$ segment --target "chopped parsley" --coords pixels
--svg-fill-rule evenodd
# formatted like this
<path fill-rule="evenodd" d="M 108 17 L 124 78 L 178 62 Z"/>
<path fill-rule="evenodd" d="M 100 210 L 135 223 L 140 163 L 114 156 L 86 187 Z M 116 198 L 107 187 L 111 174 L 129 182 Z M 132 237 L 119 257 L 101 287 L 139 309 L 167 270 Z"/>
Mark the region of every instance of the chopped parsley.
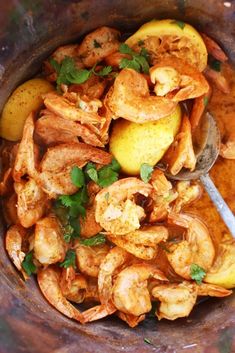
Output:
<path fill-rule="evenodd" d="M 192 279 L 196 281 L 197 284 L 201 284 L 203 279 L 204 278 L 206 274 L 205 270 L 198 265 L 196 264 L 191 264 L 190 269 L 190 275 Z"/>
<path fill-rule="evenodd" d="M 87 239 L 81 239 L 79 240 L 80 244 L 87 246 L 95 246 L 103 244 L 106 242 L 106 238 L 105 238 L 104 234 L 103 234 L 100 233 L 95 236 Z"/>
<path fill-rule="evenodd" d="M 76 254 L 75 251 L 70 249 L 71 250 L 68 250 L 66 254 L 65 259 L 59 266 L 62 267 L 67 268 L 71 266 L 74 268 L 76 268 L 76 264 L 75 262 L 76 258 Z"/>
<path fill-rule="evenodd" d="M 215 59 L 211 59 L 213 60 L 209 60 L 209 66 L 215 71 L 220 72 L 221 70 L 221 62 Z"/>
<path fill-rule="evenodd" d="M 71 172 L 71 179 L 74 185 L 78 187 L 79 188 L 85 185 L 85 179 L 84 172 L 79 167 L 75 166 L 75 168 L 74 166 Z"/>
<path fill-rule="evenodd" d="M 140 168 L 140 176 L 142 180 L 146 183 L 150 180 L 152 173 L 154 169 L 153 167 L 146 163 L 143 163 Z"/>
<path fill-rule="evenodd" d="M 171 21 L 172 24 L 175 24 L 183 30 L 185 26 L 185 23 L 183 21 L 177 20 Z"/>
<path fill-rule="evenodd" d="M 25 271 L 29 277 L 32 273 L 35 273 L 37 268 L 36 267 L 33 262 L 33 251 L 30 251 L 25 257 L 22 263 L 22 266 Z"/>
<path fill-rule="evenodd" d="M 74 59 L 71 57 L 65 57 L 60 64 L 55 59 L 51 58 L 50 61 L 51 66 L 54 68 L 57 74 L 57 78 L 56 82 L 58 86 L 62 84 L 67 84 L 67 85 L 72 83 L 77 84 L 81 84 L 88 80 L 92 73 L 99 76 L 107 76 L 112 71 L 112 67 L 111 66 L 107 66 L 103 67 L 100 71 L 95 71 L 96 66 L 97 64 L 94 65 L 90 70 L 86 69 L 77 69 L 76 66 Z"/>
<path fill-rule="evenodd" d="M 142 72 L 146 74 L 150 73 L 149 72 L 148 53 L 146 49 L 144 48 L 141 49 L 140 53 L 138 53 L 131 49 L 127 44 L 123 43 L 119 46 L 119 51 L 124 54 L 127 54 L 131 56 L 131 59 L 126 58 L 122 58 L 121 63 L 120 61 L 119 67 L 120 69 L 129 68 L 136 70 L 138 72 Z"/>
<path fill-rule="evenodd" d="M 88 163 L 86 167 L 85 168 L 85 172 L 91 180 L 92 180 L 96 183 L 101 187 L 106 187 L 118 180 L 119 173 L 120 169 L 120 166 L 118 162 L 114 159 L 113 159 L 111 163 L 97 170 L 95 165 L 92 163 Z"/>

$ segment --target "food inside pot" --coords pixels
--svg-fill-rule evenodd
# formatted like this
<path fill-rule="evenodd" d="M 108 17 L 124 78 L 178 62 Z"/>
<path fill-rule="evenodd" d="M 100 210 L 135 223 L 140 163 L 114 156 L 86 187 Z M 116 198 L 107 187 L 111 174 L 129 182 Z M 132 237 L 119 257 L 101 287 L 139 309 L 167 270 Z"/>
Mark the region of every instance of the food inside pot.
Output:
<path fill-rule="evenodd" d="M 214 40 L 185 23 L 177 20 L 154 20 L 144 25 L 123 43 L 119 30 L 102 26 L 86 36 L 81 42 L 60 47 L 44 62 L 40 76 L 27 81 L 16 89 L 5 104 L 0 121 L 0 134 L 4 138 L 1 151 L 3 168 L 0 192 L 3 198 L 4 215 L 8 226 L 5 236 L 6 249 L 11 260 L 26 280 L 35 273 L 41 291 L 51 305 L 65 315 L 82 323 L 90 322 L 114 314 L 132 327 L 138 325 L 156 305 L 156 318 L 172 320 L 188 316 L 201 296 L 224 297 L 230 295 L 235 284 L 235 243 L 198 181 L 170 181 L 158 167 L 157 162 L 164 163 L 168 172 L 175 176 L 184 168 L 194 171 L 197 159 L 195 149 L 202 130 L 204 115 L 208 109 L 215 115 L 222 137 L 220 156 L 211 173 L 231 208 L 235 210 L 233 175 L 235 171 L 235 128 L 233 114 L 235 103 L 235 75 L 226 55 Z M 75 304 L 89 304 L 89 310 Z"/>

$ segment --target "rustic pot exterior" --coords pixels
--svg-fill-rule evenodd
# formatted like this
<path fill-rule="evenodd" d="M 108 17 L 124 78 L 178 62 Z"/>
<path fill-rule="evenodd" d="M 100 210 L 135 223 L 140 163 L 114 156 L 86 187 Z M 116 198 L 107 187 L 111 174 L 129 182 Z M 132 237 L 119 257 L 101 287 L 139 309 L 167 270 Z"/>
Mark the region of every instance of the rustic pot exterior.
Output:
<path fill-rule="evenodd" d="M 158 322 L 154 319 L 149 319 L 134 329 L 128 328 L 126 324 L 113 317 L 83 326 L 64 317 L 49 305 L 42 296 L 33 277 L 26 284 L 13 267 L 4 250 L 4 227 L 2 223 L 1 230 L 0 264 L 1 268 L 0 281 L 0 353 L 44 353 L 48 352 L 65 353 L 102 353 L 132 352 L 141 353 L 153 352 L 164 353 L 230 353 L 235 352 L 235 295 L 222 300 L 209 300 L 197 306 L 189 318 L 171 322 L 164 320 Z M 174 18 L 188 22 L 215 38 L 223 47 L 233 63 L 235 63 L 235 2 L 216 0 L 114 0 L 14 0 L 2 1 L 0 1 L 0 111 L 10 93 L 17 85 L 35 74 L 40 67 L 41 62 L 59 45 L 73 41 L 101 25 L 109 25 L 117 28 L 129 34 L 137 29 L 139 25 L 151 19 Z M 146 338 L 151 344 L 147 343 Z"/>

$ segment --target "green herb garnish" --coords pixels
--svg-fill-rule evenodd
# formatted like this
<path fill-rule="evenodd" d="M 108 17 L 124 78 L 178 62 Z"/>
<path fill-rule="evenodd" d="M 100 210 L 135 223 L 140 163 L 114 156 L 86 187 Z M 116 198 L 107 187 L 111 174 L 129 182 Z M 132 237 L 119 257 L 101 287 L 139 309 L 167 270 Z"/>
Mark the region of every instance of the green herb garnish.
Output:
<path fill-rule="evenodd" d="M 79 188 L 85 185 L 85 176 L 83 170 L 76 166 L 72 168 L 71 175 L 71 179 L 74 185 L 78 187 Z"/>
<path fill-rule="evenodd" d="M 148 338 L 144 338 L 144 342 L 150 345 L 152 345 L 152 343 Z"/>
<path fill-rule="evenodd" d="M 35 273 L 37 268 L 36 267 L 33 262 L 33 251 L 30 251 L 25 257 L 22 263 L 22 266 L 25 271 L 29 277 L 32 273 Z"/>
<path fill-rule="evenodd" d="M 215 71 L 220 72 L 221 70 L 221 62 L 215 59 L 214 59 L 210 61 L 209 60 L 209 64 L 211 68 Z"/>
<path fill-rule="evenodd" d="M 94 43 L 94 48 L 101 48 L 101 44 L 95 39 L 93 43 Z"/>
<path fill-rule="evenodd" d="M 140 176 L 142 180 L 146 183 L 150 180 L 152 173 L 154 169 L 153 167 L 146 163 L 143 163 L 140 168 Z"/>
<path fill-rule="evenodd" d="M 106 238 L 105 238 L 104 234 L 103 234 L 100 233 L 95 236 L 87 239 L 80 239 L 80 244 L 87 246 L 95 246 L 103 244 L 106 242 Z"/>
<path fill-rule="evenodd" d="M 111 163 L 108 165 L 104 166 L 98 170 L 96 170 L 96 166 L 94 164 L 90 163 L 90 164 L 86 166 L 85 171 L 89 178 L 95 182 L 101 187 L 106 187 L 110 185 L 114 182 L 118 180 L 119 173 L 120 169 L 120 166 L 118 162 L 114 159 L 113 159 Z"/>
<path fill-rule="evenodd" d="M 205 270 L 196 264 L 191 264 L 190 269 L 190 275 L 192 279 L 196 281 L 197 284 L 201 284 L 203 279 L 206 275 L 206 274 Z"/>
<path fill-rule="evenodd" d="M 97 64 L 94 65 L 90 70 L 86 69 L 77 69 L 76 66 L 74 59 L 70 57 L 66 57 L 61 61 L 63 62 L 59 63 L 54 59 L 50 59 L 50 63 L 55 70 L 57 74 L 57 78 L 56 82 L 58 86 L 61 84 L 81 84 L 88 80 L 92 73 L 98 76 L 107 76 L 112 71 L 112 67 L 110 66 L 103 67 L 99 72 L 95 71 Z"/>
<path fill-rule="evenodd" d="M 209 99 L 209 98 L 205 96 L 203 99 L 204 106 L 206 107 L 208 105 Z"/>
<path fill-rule="evenodd" d="M 75 251 L 70 249 L 71 250 L 68 250 L 66 254 L 65 259 L 59 266 L 62 267 L 67 268 L 71 266 L 74 268 L 76 268 L 76 264 L 75 262 L 76 258 L 76 254 Z"/>
<path fill-rule="evenodd" d="M 131 59 L 126 58 L 122 58 L 121 63 L 120 61 L 119 67 L 120 69 L 129 68 L 136 70 L 137 72 L 141 72 L 141 71 L 146 74 L 149 74 L 148 54 L 146 49 L 144 48 L 141 49 L 140 53 L 138 53 L 132 50 L 127 44 L 123 43 L 119 46 L 119 51 L 124 54 L 127 54 L 131 56 Z"/>
<path fill-rule="evenodd" d="M 185 23 L 183 21 L 177 20 L 171 21 L 172 24 L 176 24 L 178 26 L 183 30 L 185 26 Z"/>

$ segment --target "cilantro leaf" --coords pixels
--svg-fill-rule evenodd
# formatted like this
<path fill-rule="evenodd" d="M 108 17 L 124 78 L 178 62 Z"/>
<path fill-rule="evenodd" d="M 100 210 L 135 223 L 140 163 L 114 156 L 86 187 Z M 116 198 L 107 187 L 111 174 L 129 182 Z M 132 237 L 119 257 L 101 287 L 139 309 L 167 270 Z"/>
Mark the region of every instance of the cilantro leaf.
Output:
<path fill-rule="evenodd" d="M 102 235 L 101 233 L 93 237 L 86 239 L 82 239 L 80 240 L 80 244 L 87 246 L 95 246 L 103 244 L 106 242 L 106 239 L 103 233 Z"/>
<path fill-rule="evenodd" d="M 142 180 L 146 183 L 150 180 L 152 172 L 153 172 L 154 168 L 148 164 L 147 163 L 143 163 L 140 168 L 140 176 Z"/>
<path fill-rule="evenodd" d="M 201 284 L 203 279 L 204 278 L 206 274 L 205 270 L 196 264 L 191 264 L 190 269 L 190 275 L 192 279 L 196 281 L 197 284 Z"/>
<path fill-rule="evenodd" d="M 53 67 L 57 74 L 60 72 L 61 66 L 54 58 L 50 58 L 49 61 L 52 67 Z"/>
<path fill-rule="evenodd" d="M 76 70 L 76 69 L 66 75 L 66 79 L 70 82 L 68 83 L 81 84 L 88 80 L 91 75 L 91 70 L 84 69 L 80 70 Z"/>
<path fill-rule="evenodd" d="M 74 185 L 78 187 L 79 188 L 85 185 L 85 176 L 83 170 L 76 166 L 72 168 L 71 175 L 71 179 Z"/>
<path fill-rule="evenodd" d="M 127 68 L 131 68 L 137 71 L 137 72 L 141 72 L 141 71 L 147 74 L 148 74 L 149 71 L 148 56 L 147 50 L 144 48 L 141 49 L 140 53 L 138 53 L 131 49 L 127 44 L 123 43 L 119 46 L 119 51 L 124 54 L 127 54 L 131 56 L 131 59 L 126 58 L 122 58 L 121 63 L 120 61 L 119 68 L 122 69 Z"/>
<path fill-rule="evenodd" d="M 221 62 L 215 59 L 214 59 L 210 61 L 209 62 L 209 66 L 215 71 L 220 72 L 221 70 Z"/>
<path fill-rule="evenodd" d="M 95 39 L 93 42 L 94 44 L 94 48 L 101 48 L 101 44 Z"/>
<path fill-rule="evenodd" d="M 69 224 L 68 224 L 64 227 L 63 228 L 63 234 L 64 232 L 63 236 L 66 243 L 69 243 L 70 242 L 72 237 L 73 237 L 74 231 L 73 227 Z"/>
<path fill-rule="evenodd" d="M 98 174 L 96 169 L 94 168 L 90 168 L 87 172 L 87 173 L 91 180 L 92 180 L 96 183 L 98 183 Z"/>
<path fill-rule="evenodd" d="M 208 105 L 209 99 L 208 97 L 204 97 L 203 100 L 204 106 L 206 107 Z"/>
<path fill-rule="evenodd" d="M 183 21 L 177 20 L 171 21 L 172 24 L 176 24 L 177 25 L 183 30 L 185 26 L 185 23 Z"/>
<path fill-rule="evenodd" d="M 58 198 L 62 205 L 66 207 L 72 207 L 73 201 L 74 200 L 72 200 L 70 195 L 60 195 L 62 196 L 58 196 L 60 197 Z"/>
<path fill-rule="evenodd" d="M 112 66 L 105 66 L 99 71 L 94 71 L 94 74 L 98 76 L 106 76 L 112 72 Z"/>
<path fill-rule="evenodd" d="M 65 259 L 59 266 L 62 267 L 67 268 L 71 266 L 74 268 L 76 268 L 76 264 L 75 262 L 76 258 L 76 254 L 75 251 L 70 249 L 71 250 L 68 250 L 66 254 Z"/>
<path fill-rule="evenodd" d="M 36 267 L 33 262 L 33 251 L 30 251 L 25 257 L 22 263 L 22 266 L 25 271 L 29 277 L 32 273 L 35 273 L 37 268 Z"/>

